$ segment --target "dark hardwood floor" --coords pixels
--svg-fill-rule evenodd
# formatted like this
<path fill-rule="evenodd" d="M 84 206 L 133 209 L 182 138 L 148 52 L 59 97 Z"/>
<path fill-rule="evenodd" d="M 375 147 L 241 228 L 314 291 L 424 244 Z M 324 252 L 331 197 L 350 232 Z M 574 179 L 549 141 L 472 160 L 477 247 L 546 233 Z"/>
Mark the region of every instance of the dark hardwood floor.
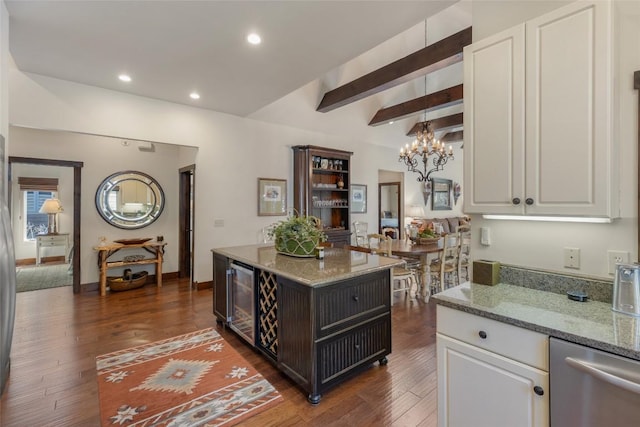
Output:
<path fill-rule="evenodd" d="M 21 293 L 17 295 L 16 320 L 11 356 L 12 364 L 10 378 L 1 400 L 0 423 L 3 427 L 68 426 L 99 426 L 95 359 L 98 355 L 216 325 L 212 310 L 212 290 L 191 291 L 186 283 L 172 281 L 157 289 L 152 284 L 136 290 L 109 294 L 101 299 L 97 291 L 74 295 L 69 287 Z M 372 365 L 364 372 L 326 393 L 318 406 L 312 406 L 306 400 L 306 395 L 264 358 L 246 345 L 230 331 L 217 326 L 223 337 L 266 377 L 284 397 L 284 402 L 269 410 L 252 418 L 242 425 L 260 426 L 436 426 L 435 302 L 427 304 L 396 294 L 393 309 L 392 353 L 386 366 Z"/>

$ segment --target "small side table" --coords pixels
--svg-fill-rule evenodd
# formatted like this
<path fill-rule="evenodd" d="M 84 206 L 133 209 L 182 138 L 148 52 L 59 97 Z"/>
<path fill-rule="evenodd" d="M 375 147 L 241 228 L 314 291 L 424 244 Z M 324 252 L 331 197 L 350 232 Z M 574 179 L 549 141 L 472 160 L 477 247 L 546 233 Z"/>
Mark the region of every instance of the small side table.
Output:
<path fill-rule="evenodd" d="M 94 247 L 93 249 L 98 252 L 98 264 L 100 273 L 99 284 L 101 297 L 106 295 L 107 270 L 110 268 L 135 265 L 155 264 L 156 276 L 156 284 L 158 288 L 162 287 L 162 268 L 165 242 L 149 241 L 144 243 L 128 244 L 126 245 L 113 242 Z M 136 261 L 107 261 L 110 256 L 121 250 L 131 249 L 142 248 L 153 256 L 153 258 L 148 258 Z"/>
<path fill-rule="evenodd" d="M 69 263 L 70 246 L 69 233 L 60 233 L 56 234 L 42 234 L 36 236 L 36 243 L 37 247 L 36 254 L 36 265 L 41 265 L 41 248 L 46 247 L 64 246 L 65 250 L 64 255 L 65 259 L 65 263 Z"/>

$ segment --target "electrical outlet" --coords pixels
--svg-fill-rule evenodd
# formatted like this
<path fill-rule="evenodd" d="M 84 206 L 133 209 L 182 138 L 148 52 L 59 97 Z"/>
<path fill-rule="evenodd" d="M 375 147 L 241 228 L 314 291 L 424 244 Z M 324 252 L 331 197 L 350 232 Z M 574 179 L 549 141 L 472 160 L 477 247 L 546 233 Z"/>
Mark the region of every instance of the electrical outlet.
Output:
<path fill-rule="evenodd" d="M 629 263 L 630 257 L 630 253 L 627 251 L 618 251 L 610 250 L 607 252 L 608 256 L 608 274 L 615 274 L 616 264 L 619 263 Z"/>
<path fill-rule="evenodd" d="M 564 266 L 567 268 L 580 269 L 580 248 L 564 248 Z"/>

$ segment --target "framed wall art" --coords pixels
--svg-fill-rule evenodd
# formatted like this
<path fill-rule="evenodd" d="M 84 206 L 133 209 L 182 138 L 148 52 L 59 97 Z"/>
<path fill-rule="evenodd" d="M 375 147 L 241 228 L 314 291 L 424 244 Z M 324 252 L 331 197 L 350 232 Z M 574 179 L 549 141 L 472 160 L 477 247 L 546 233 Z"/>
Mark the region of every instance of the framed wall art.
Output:
<path fill-rule="evenodd" d="M 282 179 L 264 178 L 258 178 L 258 216 L 285 216 L 287 211 L 286 202 L 286 196 L 287 185 L 286 180 Z"/>
<path fill-rule="evenodd" d="M 432 178 L 432 210 L 452 210 L 451 192 L 452 190 L 452 180 L 446 179 L 436 178 Z"/>
<path fill-rule="evenodd" d="M 351 213 L 367 213 L 367 185 L 351 184 Z"/>

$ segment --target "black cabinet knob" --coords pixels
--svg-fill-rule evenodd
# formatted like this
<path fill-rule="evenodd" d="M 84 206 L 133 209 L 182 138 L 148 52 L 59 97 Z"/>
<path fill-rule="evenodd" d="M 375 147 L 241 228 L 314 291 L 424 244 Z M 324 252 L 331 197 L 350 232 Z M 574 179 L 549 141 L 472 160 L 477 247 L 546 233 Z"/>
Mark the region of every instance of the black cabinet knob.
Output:
<path fill-rule="evenodd" d="M 487 334 L 486 332 L 481 330 L 478 334 L 480 338 L 485 339 L 487 338 Z"/>
<path fill-rule="evenodd" d="M 544 390 L 543 388 L 539 386 L 535 386 L 534 389 L 533 389 L 536 394 L 540 396 L 544 395 Z"/>
<path fill-rule="evenodd" d="M 355 294 L 352 298 L 355 302 L 359 301 L 359 297 L 356 295 Z"/>
<path fill-rule="evenodd" d="M 515 205 L 519 205 L 521 201 L 520 200 L 520 199 L 516 197 L 517 198 L 513 198 L 512 200 L 512 203 Z"/>
<path fill-rule="evenodd" d="M 355 344 L 354 346 L 356 350 L 359 350 L 360 349 L 360 345 L 359 344 Z"/>
<path fill-rule="evenodd" d="M 533 205 L 534 201 L 532 198 L 527 198 L 525 201 L 526 204 L 529 205 Z"/>

